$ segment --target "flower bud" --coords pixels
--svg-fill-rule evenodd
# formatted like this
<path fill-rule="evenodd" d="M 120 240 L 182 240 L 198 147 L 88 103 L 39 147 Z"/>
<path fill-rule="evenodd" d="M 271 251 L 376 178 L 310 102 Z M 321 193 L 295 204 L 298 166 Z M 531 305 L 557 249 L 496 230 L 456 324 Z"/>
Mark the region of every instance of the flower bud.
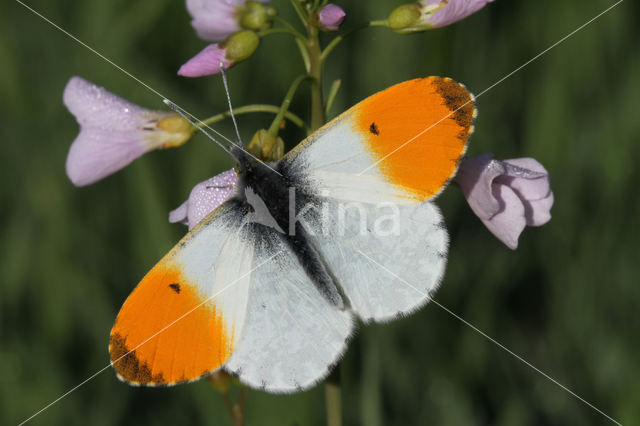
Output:
<path fill-rule="evenodd" d="M 463 19 L 478 11 L 494 0 L 422 0 L 420 2 L 401 6 L 395 9 L 388 18 L 388 26 L 397 33 L 403 34 L 422 31 L 435 28 L 439 28 L 453 23 Z"/>
<path fill-rule="evenodd" d="M 208 376 L 208 380 L 210 384 L 213 388 L 219 392 L 224 394 L 228 393 L 231 383 L 231 376 L 223 370 L 215 372 Z"/>
<path fill-rule="evenodd" d="M 343 9 L 336 5 L 330 3 L 323 7 L 319 12 L 317 16 L 317 20 L 321 28 L 322 29 L 328 31 L 337 31 L 340 26 L 344 20 L 346 15 Z"/>
<path fill-rule="evenodd" d="M 394 31 L 402 34 L 421 30 L 420 29 L 416 29 L 420 22 L 420 19 L 422 15 L 421 6 L 418 2 L 413 4 L 408 4 L 400 6 L 393 10 L 388 19 L 389 27 Z"/>
<path fill-rule="evenodd" d="M 259 38 L 255 32 L 247 30 L 234 33 L 221 43 L 220 46 L 223 47 L 226 53 L 225 56 L 229 61 L 236 62 L 244 60 L 251 56 L 257 48 L 259 44 Z"/>
<path fill-rule="evenodd" d="M 186 77 L 198 77 L 216 74 L 221 71 L 221 65 L 228 69 L 234 64 L 234 61 L 229 60 L 227 56 L 227 51 L 220 44 L 216 43 L 207 46 L 200 52 L 181 66 L 178 71 L 178 75 Z"/>
<path fill-rule="evenodd" d="M 284 141 L 279 137 L 271 135 L 267 130 L 262 129 L 254 134 L 247 148 L 248 151 L 253 155 L 264 161 L 278 161 L 284 154 Z"/>
<path fill-rule="evenodd" d="M 167 117 L 157 122 L 156 127 L 165 131 L 169 134 L 166 138 L 166 142 L 162 146 L 162 148 L 168 148 L 179 147 L 188 141 L 193 136 L 193 126 L 181 116 L 176 115 Z"/>
<path fill-rule="evenodd" d="M 275 9 L 267 7 L 256 1 L 249 1 L 241 10 L 238 16 L 238 19 L 241 27 L 249 30 L 258 31 L 268 29 L 271 25 L 271 18 Z"/>

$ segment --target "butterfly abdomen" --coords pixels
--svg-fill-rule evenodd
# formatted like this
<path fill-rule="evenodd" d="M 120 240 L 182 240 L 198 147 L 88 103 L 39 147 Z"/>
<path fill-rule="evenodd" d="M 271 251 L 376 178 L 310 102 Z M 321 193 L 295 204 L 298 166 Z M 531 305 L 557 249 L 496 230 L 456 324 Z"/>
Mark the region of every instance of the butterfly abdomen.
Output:
<path fill-rule="evenodd" d="M 272 169 L 250 157 L 246 156 L 241 160 L 240 170 L 241 181 L 238 196 L 253 210 L 251 226 L 255 227 L 257 233 L 272 234 L 284 241 L 290 248 L 308 276 L 313 282 L 320 293 L 332 304 L 340 308 L 344 305 L 336 284 L 333 280 L 316 249 L 311 245 L 307 231 L 301 221 L 302 214 L 313 206 L 318 204 L 310 197 L 291 184 L 291 180 L 287 178 L 287 171 L 283 168 Z"/>

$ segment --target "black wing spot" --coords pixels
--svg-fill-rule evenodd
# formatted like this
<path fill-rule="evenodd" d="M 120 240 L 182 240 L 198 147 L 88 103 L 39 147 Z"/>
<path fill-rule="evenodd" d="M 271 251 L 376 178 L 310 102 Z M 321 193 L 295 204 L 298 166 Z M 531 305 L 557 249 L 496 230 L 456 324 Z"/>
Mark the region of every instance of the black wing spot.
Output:
<path fill-rule="evenodd" d="M 177 283 L 168 284 L 170 285 L 168 286 L 173 290 L 178 294 L 179 294 L 181 289 L 179 284 Z"/>
<path fill-rule="evenodd" d="M 379 135 L 379 129 L 375 122 L 372 122 L 369 129 L 371 133 L 375 135 Z"/>

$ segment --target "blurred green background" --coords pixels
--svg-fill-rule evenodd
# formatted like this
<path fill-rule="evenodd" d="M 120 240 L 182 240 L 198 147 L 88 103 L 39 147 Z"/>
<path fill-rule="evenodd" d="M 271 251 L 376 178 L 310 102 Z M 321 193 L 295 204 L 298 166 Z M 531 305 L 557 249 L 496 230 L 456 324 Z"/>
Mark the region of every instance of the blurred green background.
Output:
<path fill-rule="evenodd" d="M 549 169 L 556 200 L 549 225 L 525 231 L 515 253 L 497 241 L 471 212 L 458 189 L 448 189 L 439 200 L 452 238 L 447 274 L 437 300 L 623 424 L 640 424 L 639 225 L 640 56 L 637 23 L 639 4 L 628 0 L 478 99 L 479 115 L 469 154 L 494 152 L 497 158 L 535 157 Z M 65 155 L 79 128 L 61 103 L 61 93 L 70 76 L 80 75 L 144 106 L 164 109 L 158 97 L 15 2 L 0 2 L 0 401 L 0 424 L 16 424 L 108 364 L 108 332 L 123 301 L 144 273 L 186 232 L 184 226 L 167 223 L 168 212 L 184 201 L 193 185 L 232 165 L 219 149 L 200 135 L 181 149 L 150 153 L 121 172 L 87 188 L 74 188 L 64 174 Z M 389 324 L 360 327 L 342 364 L 345 425 L 517 425 L 610 424 L 607 419 L 432 303 L 415 315 Z M 368 95 L 400 81 L 426 75 L 449 75 L 477 94 L 609 6 L 613 0 L 563 0 L 517 1 L 498 0 L 477 14 L 450 27 L 413 36 L 398 36 L 383 28 L 366 29 L 339 45 L 328 64 L 326 84 L 339 77 L 343 83 L 332 116 Z M 182 0 L 32 0 L 27 3 L 200 118 L 226 110 L 221 78 L 183 79 L 174 74 L 181 64 L 206 45 L 193 32 Z M 221 398 L 205 381 L 166 389 L 139 389 L 123 385 L 109 368 L 31 421 L 35 425 L 197 424 L 231 425 Z M 291 80 L 303 69 L 294 44 L 285 36 L 269 36 L 252 58 L 229 71 L 233 104 L 279 103 Z M 246 413 L 247 425 L 324 425 L 324 398 L 322 385 L 307 392 L 288 396 L 249 391 Z M 386 16 L 400 1 L 336 1 L 348 12 L 347 28 Z M 239 116 L 244 139 L 271 122 L 270 115 Z M 292 109 L 307 117 L 308 91 L 302 89 Z M 284 132 L 290 148 L 302 137 L 294 128 Z M 292 16 L 286 0 L 273 0 L 283 16 Z M 231 135 L 230 122 L 217 127 Z"/>

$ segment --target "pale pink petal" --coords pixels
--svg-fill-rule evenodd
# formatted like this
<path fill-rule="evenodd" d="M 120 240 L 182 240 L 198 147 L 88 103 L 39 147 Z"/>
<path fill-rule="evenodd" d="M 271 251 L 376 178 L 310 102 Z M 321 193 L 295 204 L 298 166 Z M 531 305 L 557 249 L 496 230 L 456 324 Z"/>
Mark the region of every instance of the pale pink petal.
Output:
<path fill-rule="evenodd" d="M 82 128 L 79 134 L 70 147 L 66 162 L 66 173 L 75 186 L 83 186 L 91 184 L 123 168 L 149 150 L 149 145 L 143 138 L 142 131 L 134 130 L 116 131 L 118 130 L 90 128 Z"/>
<path fill-rule="evenodd" d="M 427 20 L 435 27 L 442 27 L 453 23 L 463 19 L 480 10 L 488 3 L 492 2 L 494 0 L 449 0 L 448 3 L 431 15 Z M 446 3 L 441 0 L 427 0 L 422 2 L 423 5 L 432 5 Z"/>
<path fill-rule="evenodd" d="M 549 221 L 551 217 L 550 210 L 553 204 L 553 194 L 550 187 L 550 179 L 547 170 L 536 160 L 532 158 L 520 158 L 502 161 L 506 170 L 506 174 L 497 178 L 494 183 L 506 185 L 512 188 L 523 202 L 525 209 L 525 215 L 528 226 L 539 226 Z"/>
<path fill-rule="evenodd" d="M 174 113 L 148 110 L 132 103 L 80 77 L 72 77 L 65 88 L 63 95 L 63 102 L 75 117 L 80 126 L 80 133 L 71 145 L 66 163 L 67 174 L 72 182 L 78 186 L 91 184 L 124 167 L 149 150 L 160 148 L 166 143 L 172 143 L 177 146 L 176 140 L 188 140 L 191 133 L 166 131 L 156 125 L 166 118 L 175 116 Z"/>
<path fill-rule="evenodd" d="M 219 73 L 221 69 L 220 64 L 222 63 L 226 69 L 232 65 L 232 61 L 226 59 L 225 55 L 226 51 L 217 44 L 211 44 L 205 48 L 195 56 L 185 63 L 178 71 L 178 75 L 189 77 L 198 77 L 215 74 Z"/>
<path fill-rule="evenodd" d="M 245 4 L 247 0 L 186 0 L 186 6 L 188 11 L 193 18 L 191 23 L 200 38 L 210 41 L 220 41 L 224 39 L 228 36 L 241 29 L 234 16 L 236 12 L 237 7 Z M 257 0 L 265 4 L 269 0 Z"/>
<path fill-rule="evenodd" d="M 532 158 L 521 158 L 501 161 L 505 167 L 505 175 L 497 179 L 499 183 L 507 184 L 519 193 L 523 199 L 532 200 L 542 199 L 548 196 L 550 191 L 550 181 L 548 172 L 539 162 Z"/>
<path fill-rule="evenodd" d="M 500 205 L 500 211 L 490 219 L 481 219 L 486 227 L 499 239 L 510 248 L 514 250 L 517 248 L 519 236 L 526 226 L 525 209 L 516 193 L 509 187 L 502 185 L 494 185 L 492 193 L 494 198 L 498 200 Z"/>
<path fill-rule="evenodd" d="M 234 18 L 235 7 L 239 4 L 243 4 L 245 1 L 237 0 L 186 0 L 186 6 L 188 11 L 193 18 L 191 23 L 200 38 L 210 41 L 217 41 L 225 39 L 227 36 L 241 29 Z"/>
<path fill-rule="evenodd" d="M 456 179 L 475 214 L 479 216 L 488 229 L 508 246 L 513 249 L 517 248 L 518 238 L 525 226 L 539 226 L 549 221 L 551 217 L 550 210 L 555 199 L 550 187 L 549 174 L 539 162 L 531 158 L 522 158 L 503 161 L 491 160 L 491 153 L 477 157 L 466 158 L 462 161 Z"/>
<path fill-rule="evenodd" d="M 553 192 L 549 192 L 548 196 L 542 199 L 524 202 L 525 212 L 525 217 L 527 221 L 527 226 L 540 226 L 545 224 L 551 219 L 551 215 L 550 211 L 554 202 L 554 197 Z"/>
<path fill-rule="evenodd" d="M 493 180 L 504 172 L 504 168 L 497 162 L 492 160 L 493 154 L 486 154 L 476 157 L 468 157 L 463 159 L 461 163 L 455 179 L 460 186 L 465 195 L 470 206 L 476 215 L 483 219 L 488 219 L 495 215 L 500 209 L 500 203 L 492 196 L 492 186 Z"/>
<path fill-rule="evenodd" d="M 235 187 L 238 181 L 237 173 L 232 168 L 196 185 L 192 190 L 187 201 L 175 210 L 170 213 L 169 221 L 187 223 L 190 230 L 198 223 L 223 203 L 233 196 L 235 192 Z"/>
<path fill-rule="evenodd" d="M 332 31 L 337 31 L 340 26 L 344 20 L 346 15 L 343 9 L 336 5 L 330 3 L 323 7 L 318 14 L 318 18 L 320 23 L 324 29 Z"/>
<path fill-rule="evenodd" d="M 90 126 L 103 128 L 135 129 L 145 121 L 140 118 L 142 114 L 150 111 L 132 103 L 78 76 L 74 76 L 68 81 L 63 94 L 63 102 L 81 126 Z"/>
<path fill-rule="evenodd" d="M 185 202 L 175 209 L 169 213 L 169 223 L 181 223 L 188 226 L 188 201 Z"/>

